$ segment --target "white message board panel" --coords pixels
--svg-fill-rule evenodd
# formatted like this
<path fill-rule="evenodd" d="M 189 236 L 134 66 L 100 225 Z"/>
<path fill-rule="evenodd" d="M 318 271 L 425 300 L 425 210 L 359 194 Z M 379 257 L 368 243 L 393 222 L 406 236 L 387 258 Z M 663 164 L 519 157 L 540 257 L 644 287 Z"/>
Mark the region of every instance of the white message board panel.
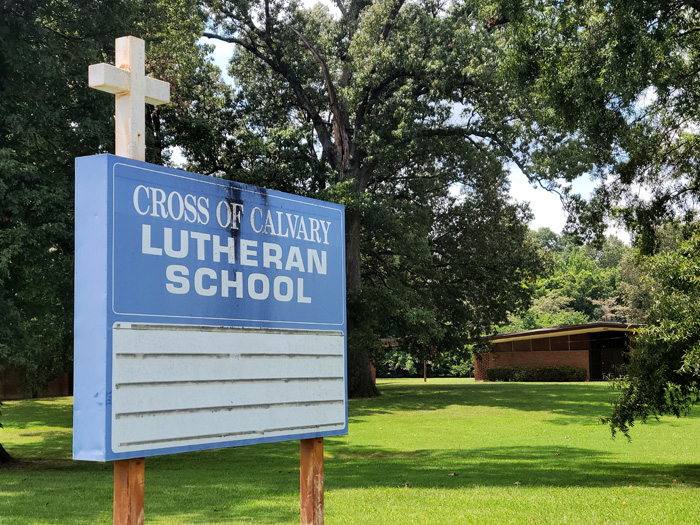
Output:
<path fill-rule="evenodd" d="M 345 425 L 346 410 L 344 376 L 344 340 L 342 332 L 214 327 L 131 324 L 121 324 L 113 327 L 112 404 L 112 448 L 115 453 L 149 450 L 155 447 L 185 446 L 237 441 L 254 442 L 264 437 L 304 435 L 321 430 L 342 430 Z"/>

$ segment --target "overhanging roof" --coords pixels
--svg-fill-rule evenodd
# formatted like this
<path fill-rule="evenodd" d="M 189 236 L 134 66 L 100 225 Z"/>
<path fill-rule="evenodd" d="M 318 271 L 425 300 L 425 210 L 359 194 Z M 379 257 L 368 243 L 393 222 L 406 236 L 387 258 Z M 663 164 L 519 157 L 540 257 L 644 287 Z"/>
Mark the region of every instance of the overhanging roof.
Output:
<path fill-rule="evenodd" d="M 483 340 L 493 343 L 507 342 L 534 339 L 546 338 L 588 333 L 612 331 L 625 332 L 632 332 L 643 326 L 640 324 L 635 324 L 608 322 L 595 322 L 586 324 L 572 325 L 566 325 L 502 334 L 498 334 L 484 337 Z"/>

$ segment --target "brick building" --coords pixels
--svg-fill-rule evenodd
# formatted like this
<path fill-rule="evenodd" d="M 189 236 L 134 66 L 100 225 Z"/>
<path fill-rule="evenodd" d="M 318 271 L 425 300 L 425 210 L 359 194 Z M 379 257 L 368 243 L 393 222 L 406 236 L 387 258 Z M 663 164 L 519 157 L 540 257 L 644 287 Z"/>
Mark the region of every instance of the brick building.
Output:
<path fill-rule="evenodd" d="M 477 381 L 486 381 L 488 368 L 522 367 L 529 368 L 552 366 L 573 366 L 587 369 L 587 380 L 601 380 L 615 371 L 615 366 L 625 363 L 630 346 L 631 335 L 640 325 L 606 322 L 587 323 L 589 324 L 561 326 L 490 336 L 485 338 L 491 347 L 490 352 L 475 355 L 475 377 Z"/>

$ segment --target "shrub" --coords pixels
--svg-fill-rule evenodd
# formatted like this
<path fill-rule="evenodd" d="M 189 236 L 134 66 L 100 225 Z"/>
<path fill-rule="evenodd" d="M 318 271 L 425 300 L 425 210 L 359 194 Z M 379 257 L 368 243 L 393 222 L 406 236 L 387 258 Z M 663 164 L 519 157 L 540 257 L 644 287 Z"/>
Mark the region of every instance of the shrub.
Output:
<path fill-rule="evenodd" d="M 569 366 L 550 366 L 533 368 L 515 367 L 493 368 L 487 369 L 487 377 L 489 381 L 535 382 L 574 382 L 585 381 L 587 376 L 587 372 L 584 368 Z"/>

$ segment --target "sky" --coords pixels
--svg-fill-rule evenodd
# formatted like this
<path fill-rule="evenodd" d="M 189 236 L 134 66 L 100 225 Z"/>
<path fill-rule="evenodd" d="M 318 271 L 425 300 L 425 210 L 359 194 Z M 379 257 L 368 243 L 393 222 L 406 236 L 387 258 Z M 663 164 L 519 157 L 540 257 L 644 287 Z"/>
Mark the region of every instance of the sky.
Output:
<path fill-rule="evenodd" d="M 566 223 L 566 214 L 562 206 L 559 196 L 540 187 L 532 185 L 518 168 L 512 167 L 510 177 L 511 184 L 510 193 L 512 198 L 519 202 L 529 202 L 534 218 L 530 225 L 531 229 L 536 230 L 543 227 L 547 227 L 560 234 Z M 225 80 L 232 84 L 233 80 L 227 73 L 227 65 L 232 53 L 233 44 L 207 39 L 207 42 L 215 46 L 212 56 L 214 62 L 222 71 Z M 582 176 L 574 182 L 574 191 L 585 197 L 591 194 L 594 184 L 587 176 Z M 629 236 L 626 232 L 611 226 L 608 230 L 608 234 L 617 236 L 629 244 Z"/>

